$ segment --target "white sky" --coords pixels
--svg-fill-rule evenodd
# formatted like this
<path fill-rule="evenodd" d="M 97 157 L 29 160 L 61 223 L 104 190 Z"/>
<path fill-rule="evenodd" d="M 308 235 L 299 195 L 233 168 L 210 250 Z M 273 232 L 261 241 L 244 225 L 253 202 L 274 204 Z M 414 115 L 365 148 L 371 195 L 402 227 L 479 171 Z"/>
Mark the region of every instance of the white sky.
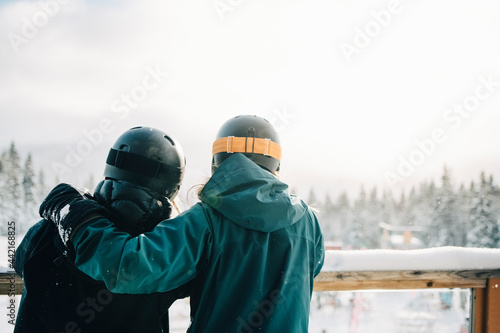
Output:
<path fill-rule="evenodd" d="M 71 181 L 91 171 L 100 177 L 107 149 L 124 130 L 137 125 L 153 126 L 164 130 L 180 140 L 187 155 L 188 167 L 185 184 L 189 187 L 209 175 L 211 143 L 222 122 L 237 114 L 258 114 L 272 120 L 279 127 L 284 149 L 282 176 L 306 196 L 311 186 L 321 195 L 327 191 L 334 195 L 343 190 L 357 193 L 360 187 L 387 186 L 386 173 L 402 176 L 404 188 L 424 179 L 438 179 L 445 163 L 458 181 L 476 180 L 481 170 L 500 176 L 500 154 L 498 150 L 500 109 L 500 1 L 445 0 L 437 1 L 320 0 L 306 1 L 263 0 L 155 1 L 94 1 L 74 0 L 0 1 L 0 76 L 1 148 L 6 149 L 12 140 L 22 149 L 32 152 L 36 161 L 48 167 L 47 173 L 57 174 L 49 167 L 54 161 L 63 163 L 69 149 L 76 149 L 86 138 L 84 133 L 99 127 L 101 120 L 108 118 L 112 127 L 71 172 L 60 176 L 60 180 Z M 121 98 L 134 92 L 147 92 L 128 106 Z M 413 161 L 410 170 L 401 168 L 401 158 Z M 161 74 L 156 82 L 146 77 L 155 70 Z M 437 128 L 439 142 L 428 143 Z M 462 106 L 462 115 L 453 111 L 454 105 Z M 145 79 L 152 90 L 141 88 Z M 427 142 L 421 149 L 416 142 Z"/>

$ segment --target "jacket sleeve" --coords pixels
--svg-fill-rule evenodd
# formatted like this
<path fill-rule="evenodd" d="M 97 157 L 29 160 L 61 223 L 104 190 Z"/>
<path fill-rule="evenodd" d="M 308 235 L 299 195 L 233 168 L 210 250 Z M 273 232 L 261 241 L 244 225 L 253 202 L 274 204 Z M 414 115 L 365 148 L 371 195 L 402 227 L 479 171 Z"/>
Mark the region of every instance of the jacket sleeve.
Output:
<path fill-rule="evenodd" d="M 315 277 L 319 274 L 324 264 L 325 252 L 323 235 L 322 237 L 321 233 L 317 240 L 316 247 L 316 263 L 315 267 L 314 276 Z"/>
<path fill-rule="evenodd" d="M 150 232 L 142 234 L 136 237 L 132 237 L 127 233 L 119 231 L 109 220 L 103 218 L 90 223 L 76 231 L 73 237 L 73 242 L 76 253 L 75 265 L 82 271 L 94 279 L 104 281 L 109 290 L 116 293 L 124 293 L 137 294 L 160 292 L 171 290 L 189 281 L 195 277 L 200 263 L 208 256 L 211 242 L 211 235 L 208 218 L 202 206 L 198 204 L 173 219 L 164 221 L 159 224 Z"/>
<path fill-rule="evenodd" d="M 324 238 L 321 230 L 320 225 L 314 212 L 310 210 L 310 213 L 312 216 L 315 229 L 315 262 L 314 277 L 316 277 L 320 272 L 324 264 L 325 253 L 324 242 Z"/>

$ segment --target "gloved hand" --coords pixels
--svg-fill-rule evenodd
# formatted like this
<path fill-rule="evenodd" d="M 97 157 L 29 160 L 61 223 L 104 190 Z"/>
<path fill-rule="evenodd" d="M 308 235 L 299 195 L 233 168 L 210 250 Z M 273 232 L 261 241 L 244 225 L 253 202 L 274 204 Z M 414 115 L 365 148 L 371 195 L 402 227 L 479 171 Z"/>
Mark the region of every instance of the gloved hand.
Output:
<path fill-rule="evenodd" d="M 107 210 L 93 199 L 88 193 L 83 195 L 75 188 L 67 184 L 62 183 L 56 186 L 47 196 L 40 206 L 39 213 L 42 218 L 52 221 L 58 229 L 62 241 L 67 248 L 72 234 L 83 224 L 95 218 L 108 216 Z"/>

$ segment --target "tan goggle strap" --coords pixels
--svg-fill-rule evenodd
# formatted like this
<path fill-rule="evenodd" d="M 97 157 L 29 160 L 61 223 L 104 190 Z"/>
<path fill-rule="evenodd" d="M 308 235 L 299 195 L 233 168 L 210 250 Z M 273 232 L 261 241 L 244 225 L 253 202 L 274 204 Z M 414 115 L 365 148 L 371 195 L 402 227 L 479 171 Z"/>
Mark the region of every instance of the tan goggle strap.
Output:
<path fill-rule="evenodd" d="M 281 159 L 282 150 L 280 145 L 268 139 L 247 137 L 239 137 L 229 136 L 218 139 L 213 143 L 212 156 L 218 153 L 249 153 L 260 154 L 272 157 L 280 161 Z"/>

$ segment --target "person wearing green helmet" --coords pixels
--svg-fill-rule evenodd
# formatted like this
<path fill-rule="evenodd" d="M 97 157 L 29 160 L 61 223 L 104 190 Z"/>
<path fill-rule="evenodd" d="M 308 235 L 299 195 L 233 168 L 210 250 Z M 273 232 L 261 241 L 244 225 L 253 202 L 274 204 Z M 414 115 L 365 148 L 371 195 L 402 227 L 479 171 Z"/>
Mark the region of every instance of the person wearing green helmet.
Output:
<path fill-rule="evenodd" d="M 267 120 L 257 116 L 243 115 L 228 120 L 220 129 L 213 145 L 212 176 L 198 194 L 201 201 L 171 220 L 160 222 L 152 231 L 133 237 L 116 229 L 103 213 L 98 203 L 84 198 L 73 187 L 61 183 L 50 193 L 40 207 L 41 214 L 56 224 L 67 247 L 76 253 L 76 267 L 96 280 L 102 280 L 111 291 L 119 293 L 147 293 L 168 291 L 188 283 L 190 288 L 191 322 L 189 332 L 307 332 L 314 278 L 321 270 L 324 260 L 324 246 L 322 233 L 314 212 L 298 197 L 289 193 L 288 185 L 279 179 L 282 149 L 277 131 Z M 82 217 L 83 210 L 91 212 Z"/>

